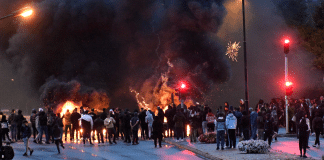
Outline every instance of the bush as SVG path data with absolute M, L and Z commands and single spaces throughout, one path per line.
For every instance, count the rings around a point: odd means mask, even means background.
M 267 142 L 262 140 L 249 140 L 247 141 L 242 141 L 238 143 L 238 149 L 243 152 L 250 153 L 268 153 L 269 151 L 269 146 Z

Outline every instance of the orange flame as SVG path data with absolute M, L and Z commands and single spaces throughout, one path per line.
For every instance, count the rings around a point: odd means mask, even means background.
M 188 138 L 190 134 L 190 127 L 191 126 L 187 125 L 187 134 Z
M 166 106 L 163 110 L 164 114 L 168 108 L 168 106 Z M 168 118 L 164 117 L 164 123 L 167 123 L 167 119 Z
M 61 112 L 60 113 L 62 117 L 67 111 L 68 109 L 71 114 L 74 109 L 80 107 L 76 105 L 72 102 L 70 101 L 67 101 L 62 107 Z
M 22 17 L 27 17 L 31 15 L 32 15 L 33 11 L 34 10 L 27 10 L 20 14 Z

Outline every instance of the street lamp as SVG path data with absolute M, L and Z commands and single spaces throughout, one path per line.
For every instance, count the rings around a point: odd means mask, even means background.
M 248 73 L 247 67 L 247 63 L 246 46 L 246 39 L 245 22 L 245 7 L 244 2 L 246 1 L 242 0 L 242 5 L 243 21 L 243 35 L 244 39 L 243 41 L 244 57 L 244 62 L 245 84 L 245 108 L 248 113 L 249 106 L 249 102 L 248 85 L 248 76 L 247 71 Z
M 33 14 L 33 10 L 29 7 L 26 7 L 21 9 L 16 11 L 15 11 L 8 15 L 0 18 L 0 20 L 1 20 L 11 17 L 18 16 L 27 17 L 32 15 Z

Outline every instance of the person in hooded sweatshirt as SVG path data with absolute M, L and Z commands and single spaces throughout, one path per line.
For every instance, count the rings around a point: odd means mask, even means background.
M 10 142 L 11 140 L 9 137 L 9 132 L 8 121 L 6 120 L 6 116 L 2 114 L 4 113 L 0 112 L 0 114 L 2 118 L 0 118 L 1 128 L 2 136 L 0 136 L 0 139 L 5 140 L 5 136 L 7 136 L 7 138 Z
M 22 136 L 24 142 L 25 148 L 26 146 L 26 151 L 23 155 L 23 156 L 27 156 L 27 152 L 29 149 L 30 153 L 31 156 L 34 150 L 32 150 L 29 146 L 29 139 L 31 136 L 31 128 L 29 126 L 27 121 L 25 120 L 23 120 L 21 128 Z
M 56 146 L 59 154 L 60 154 L 60 151 L 59 144 L 61 144 L 61 146 L 64 150 L 65 146 L 64 148 L 62 138 L 63 126 L 61 130 L 58 125 L 54 125 L 53 130 L 53 135 Z
M 229 148 L 235 148 L 236 146 L 236 138 L 235 133 L 237 125 L 237 120 L 235 116 L 234 116 L 232 111 L 230 109 L 229 113 L 226 118 L 226 128 L 228 131 L 229 138 L 230 140 L 230 144 Z
M 129 123 L 131 119 L 131 116 L 128 109 L 125 109 L 124 115 L 125 113 L 123 120 L 124 118 L 124 125 L 125 141 L 123 142 L 130 143 L 131 143 L 130 134 L 131 130 L 130 130 L 131 128 L 130 123 Z
M 257 139 L 257 122 L 258 112 L 257 114 L 258 109 L 257 106 L 251 114 L 250 114 L 251 130 L 252 134 L 251 132 L 252 137 L 251 138 L 255 140 Z
M 74 134 L 76 131 L 76 139 L 78 139 L 79 133 L 80 132 L 78 132 L 80 128 L 79 124 L 79 120 L 81 117 L 81 113 L 80 115 L 77 111 L 77 109 L 76 107 L 73 111 L 73 113 L 72 113 L 70 118 L 72 126 L 72 131 L 70 135 L 70 140 L 73 141 L 74 139 Z
M 153 118 L 152 114 L 148 111 L 146 111 L 145 123 L 146 122 L 148 126 L 148 139 L 152 138 L 151 137 L 153 127 L 152 127 L 154 119 Z
M 12 109 L 11 114 L 9 117 L 9 118 L 8 122 L 9 120 L 10 129 L 11 137 L 12 141 L 15 141 L 16 143 L 17 139 L 17 125 L 15 121 L 16 113 L 15 115 L 15 111 L 16 110 Z
M 313 122 L 313 126 L 312 126 L 314 131 L 315 131 L 316 138 L 315 143 L 313 146 L 314 147 L 316 147 L 317 143 L 319 148 L 320 144 L 319 137 L 320 133 L 324 132 L 323 131 L 323 122 L 321 116 L 320 118 L 321 113 L 317 113 L 319 112 L 315 113 L 315 119 L 314 117 L 312 124 Z
M 268 138 L 268 142 L 269 146 L 271 146 L 273 131 L 273 122 L 271 118 L 271 115 L 269 113 L 266 115 L 266 119 L 264 125 L 264 140 L 265 142 Z
M 133 143 L 132 143 L 133 145 L 138 144 L 139 144 L 138 141 L 138 136 L 139 122 L 138 113 L 136 112 L 134 112 L 134 116 L 130 121 L 130 125 L 132 130 L 133 136 Z
M 241 112 L 243 113 L 242 120 L 242 124 L 243 132 L 244 140 L 248 140 L 250 139 L 249 135 L 250 137 L 249 133 L 250 125 L 250 118 L 247 112 L 245 111 Z
M 93 128 L 97 131 L 98 143 L 99 144 L 100 144 L 100 140 L 101 138 L 101 142 L 104 143 L 103 134 L 104 124 L 104 120 L 102 120 L 100 116 L 97 116 L 97 117 L 94 122 L 94 126 Z
M 34 142 L 36 142 L 36 136 L 38 133 L 35 123 L 36 119 L 36 115 L 37 115 L 36 109 L 34 109 L 33 108 L 32 113 L 30 117 L 30 121 L 32 124 L 33 138 L 34 136 Z
M 186 119 L 184 115 L 182 114 L 181 109 L 177 109 L 176 111 L 177 111 L 175 115 L 174 116 L 173 120 L 175 123 L 175 133 L 177 138 L 176 142 L 179 142 L 179 137 L 181 137 L 181 142 L 183 139 L 183 130 L 182 132 L 184 125 L 183 127 L 183 123 L 185 120 Z
M 236 136 L 242 136 L 242 129 L 241 120 L 243 115 L 239 110 L 239 108 L 235 108 L 233 114 L 237 119 L 237 125 L 236 132 Z
M 264 122 L 265 120 L 263 115 L 261 111 L 259 113 L 258 111 L 257 123 L 258 137 L 259 140 L 263 140 L 264 138 Z
M 221 140 L 221 149 L 224 150 L 224 138 L 226 127 L 225 120 L 226 122 L 225 116 L 223 112 L 220 112 L 218 115 L 218 117 L 216 122 L 217 138 L 217 146 L 216 150 L 219 150 L 219 145 Z
M 155 117 L 155 118 L 153 122 L 153 134 L 155 149 L 157 146 L 157 138 L 158 140 L 160 149 L 162 147 L 161 143 L 162 141 L 163 125 L 162 121 L 160 121 L 158 117 Z
M 20 110 L 18 110 L 18 114 L 19 115 L 15 116 L 15 121 L 17 125 L 17 140 L 20 140 L 21 138 L 21 129 L 23 122 L 25 119 L 23 115 L 22 116 L 22 111 Z
M 302 117 L 298 127 L 299 128 L 298 132 L 299 130 L 299 141 L 300 157 L 302 157 L 307 158 L 306 154 L 307 140 L 308 142 L 307 136 L 307 132 L 309 129 L 307 124 L 306 123 L 306 119 L 303 117 Z M 304 152 L 302 155 L 302 150 L 304 150 Z
M 57 124 L 59 131 L 60 129 L 60 136 L 62 140 L 63 137 L 63 126 L 64 128 L 62 117 L 61 119 L 60 113 L 57 113 L 55 119 L 56 117 L 55 124 L 56 126 Z M 55 140 L 55 135 L 54 137 L 54 142 Z
M 93 143 L 92 143 L 90 135 L 91 135 L 91 131 L 93 127 L 93 121 L 91 116 L 89 115 L 87 110 L 82 113 L 84 113 L 81 117 L 81 127 L 83 130 L 83 142 L 85 145 L 85 141 L 87 137 L 90 141 L 90 144 L 93 145 Z

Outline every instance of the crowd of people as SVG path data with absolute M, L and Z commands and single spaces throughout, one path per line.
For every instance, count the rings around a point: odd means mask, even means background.
M 31 156 L 33 151 L 28 144 L 29 138 L 33 136 L 33 142 L 39 144 L 43 144 L 43 134 L 45 134 L 45 144 L 55 143 L 58 151 L 60 154 L 60 146 L 64 148 L 63 138 L 67 142 L 69 136 L 71 143 L 75 140 L 82 140 L 84 145 L 88 140 L 91 145 L 96 138 L 99 143 L 104 143 L 117 144 L 117 140 L 122 140 L 126 143 L 139 144 L 138 131 L 141 130 L 141 139 L 144 140 L 154 139 L 154 143 L 155 147 L 162 147 L 161 143 L 163 136 L 175 137 L 176 142 L 182 141 L 189 134 L 191 142 L 196 142 L 199 135 L 211 132 L 217 133 L 217 150 L 227 148 L 236 148 L 236 138 L 238 137 L 244 140 L 255 139 L 267 140 L 270 147 L 273 140 L 277 140 L 276 136 L 278 132 L 279 126 L 285 126 L 285 104 L 283 100 L 279 99 L 272 99 L 270 103 L 266 103 L 262 100 L 253 108 L 246 110 L 244 100 L 240 100 L 240 104 L 235 108 L 226 102 L 213 113 L 212 109 L 207 105 L 197 105 L 188 107 L 182 103 L 177 106 L 173 104 L 168 106 L 167 110 L 163 111 L 159 106 L 156 112 L 142 108 L 140 111 L 136 110 L 132 113 L 127 109 L 112 108 L 112 109 L 105 108 L 100 112 L 96 113 L 94 109 L 86 110 L 87 106 L 72 111 L 68 110 L 61 117 L 60 113 L 54 113 L 52 109 L 47 109 L 46 113 L 43 108 L 33 109 L 30 118 L 31 125 L 29 125 L 19 109 L 17 115 L 13 109 L 8 119 L 4 114 L 0 112 L 1 128 L 1 141 L 6 139 L 10 142 L 23 141 L 26 147 L 26 157 L 28 149 Z M 311 133 L 316 134 L 316 140 L 313 147 L 320 146 L 319 136 L 323 131 L 324 98 L 322 95 L 319 100 L 309 100 L 304 98 L 297 100 L 290 100 L 288 105 L 289 133 L 296 133 L 299 140 L 301 156 L 306 157 L 306 149 L 308 147 L 308 138 Z M 187 133 L 186 125 L 190 125 L 190 133 Z M 163 122 L 166 117 L 167 123 Z

